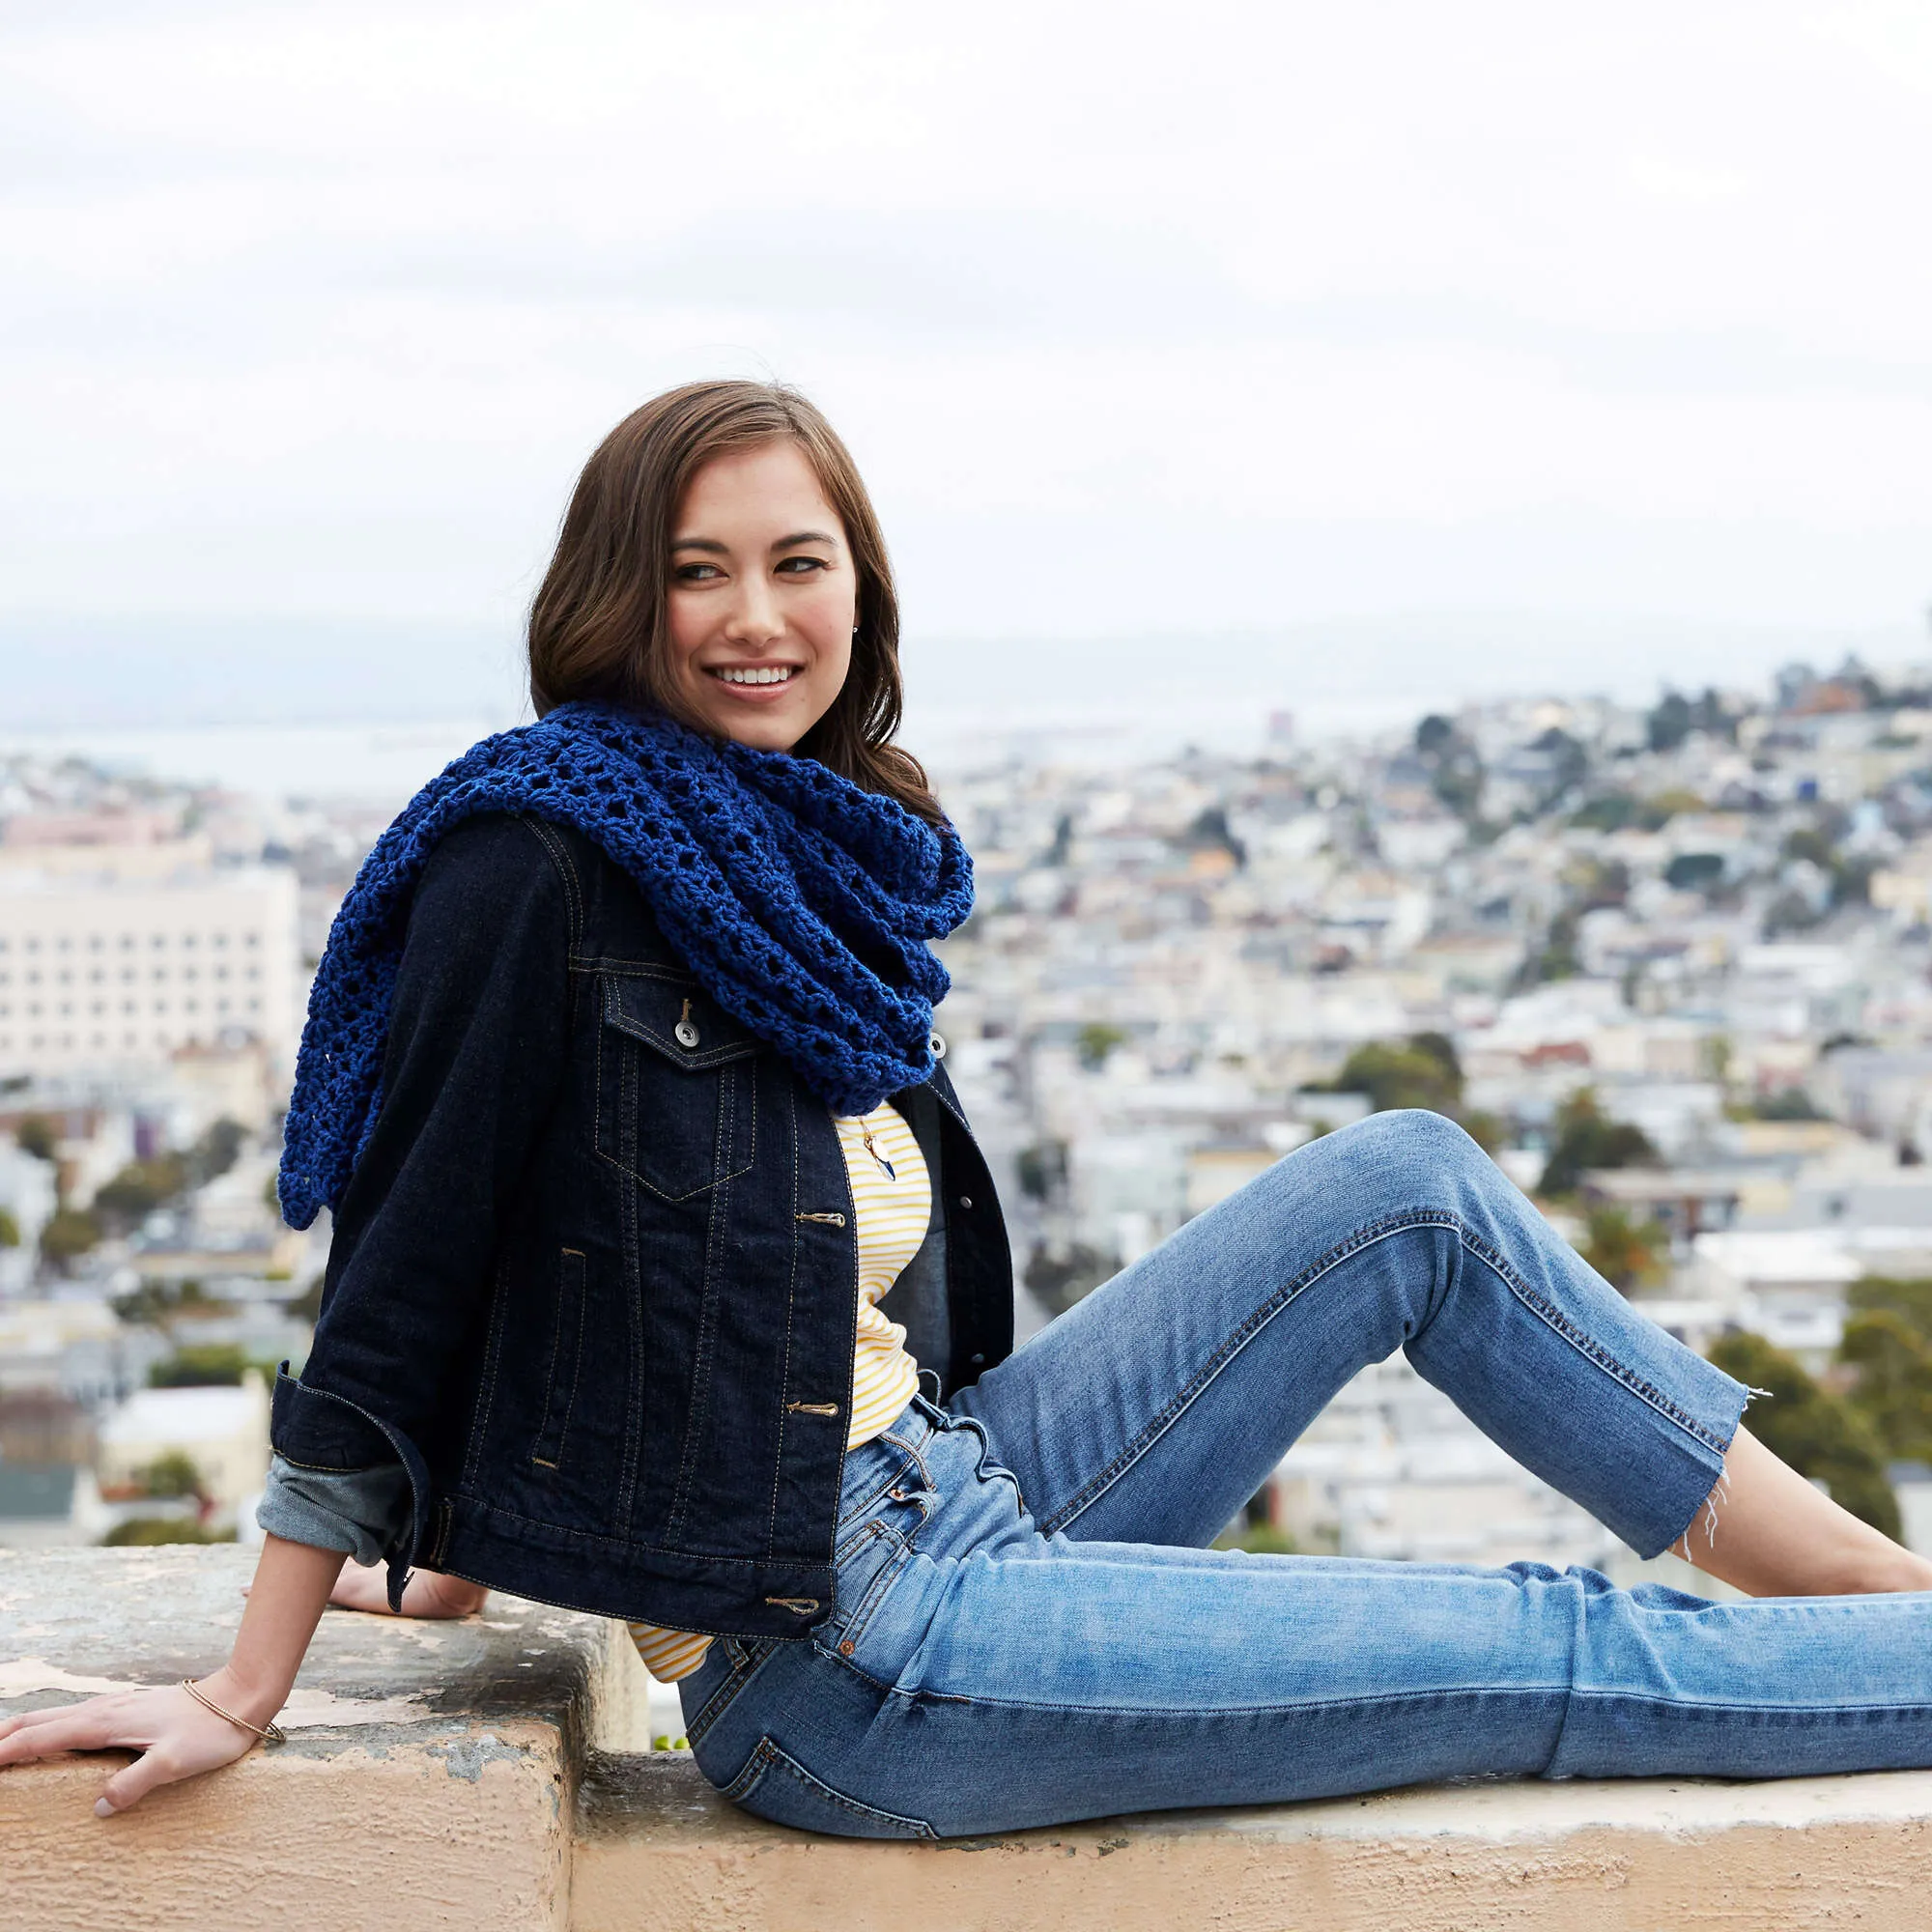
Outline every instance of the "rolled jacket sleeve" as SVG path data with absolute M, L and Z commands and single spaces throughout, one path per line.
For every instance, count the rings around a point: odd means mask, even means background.
M 303 1468 L 277 1455 L 272 1459 L 255 1519 L 261 1528 L 281 1538 L 320 1548 L 344 1551 L 362 1567 L 374 1567 L 396 1539 L 411 1503 L 408 1470 L 399 1462 L 355 1471 L 330 1471 Z
M 486 1306 L 500 1233 L 518 1200 L 533 1147 L 558 1094 L 568 1046 L 570 907 L 556 863 L 539 830 L 515 818 L 490 813 L 454 828 L 432 854 L 412 900 L 389 1012 L 379 1102 L 370 1136 L 338 1205 L 315 1338 L 299 1379 L 281 1368 L 273 1392 L 270 1439 L 276 1456 L 308 1476 L 334 1477 L 397 1465 L 406 1483 L 406 1505 L 386 1526 L 390 1604 L 398 1605 L 408 1569 L 426 1546 L 429 1476 L 421 1445 L 432 1438 L 453 1367 Z M 310 1497 L 341 1493 L 327 1483 Z

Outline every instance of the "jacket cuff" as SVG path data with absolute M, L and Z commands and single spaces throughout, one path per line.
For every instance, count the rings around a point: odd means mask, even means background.
M 429 1479 L 422 1453 L 403 1431 L 346 1398 L 292 1378 L 285 1358 L 278 1366 L 270 1408 L 270 1445 L 275 1454 L 307 1472 L 337 1476 L 399 1463 L 408 1479 L 409 1506 L 380 1554 L 387 1560 L 387 1593 L 390 1608 L 400 1614 L 402 1592 L 424 1546 L 428 1523 Z
M 408 1507 L 408 1477 L 400 1462 L 362 1470 L 338 1472 L 302 1468 L 277 1455 L 271 1463 L 255 1520 L 261 1528 L 286 1540 L 348 1554 L 360 1566 L 371 1567 L 380 1561 Z

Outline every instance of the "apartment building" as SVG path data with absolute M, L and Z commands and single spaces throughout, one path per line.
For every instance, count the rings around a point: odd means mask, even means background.
M 8 851 L 0 864 L 0 1075 L 44 1077 L 167 1059 L 180 1050 L 259 1038 L 277 1061 L 291 1060 L 298 1026 L 298 887 L 292 869 L 268 866 L 158 867 L 154 846 L 145 846 L 139 867 L 120 867 L 105 856 L 92 869 L 76 867 L 70 847 L 58 866 L 40 865 L 32 851 Z

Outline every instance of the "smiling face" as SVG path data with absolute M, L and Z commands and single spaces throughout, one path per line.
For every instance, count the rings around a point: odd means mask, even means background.
M 790 440 L 778 440 L 715 457 L 694 475 L 673 521 L 667 598 L 671 679 L 690 712 L 706 729 L 763 750 L 791 750 L 830 709 L 848 673 L 860 588 L 843 526 L 803 451 Z

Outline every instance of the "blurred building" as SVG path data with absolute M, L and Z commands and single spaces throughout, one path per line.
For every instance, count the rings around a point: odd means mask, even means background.
M 214 866 L 206 839 L 61 843 L 16 837 L 17 818 L 0 848 L 0 1073 L 40 1078 L 164 1060 L 179 1051 L 258 1039 L 278 1061 L 291 1057 L 298 1024 L 297 881 L 290 867 L 259 865 Z
M 102 1421 L 97 1469 L 102 1490 L 111 1492 L 138 1484 L 142 1471 L 166 1455 L 183 1454 L 193 1463 L 216 1516 L 232 1520 L 244 1499 L 259 1492 L 269 1461 L 269 1399 L 264 1377 L 251 1367 L 240 1385 L 142 1389 Z

